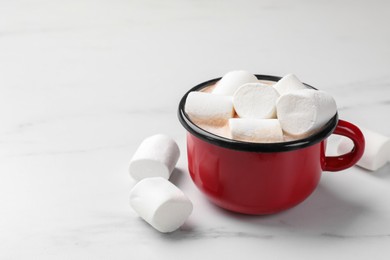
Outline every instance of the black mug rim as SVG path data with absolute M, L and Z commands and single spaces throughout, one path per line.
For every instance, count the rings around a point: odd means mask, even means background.
M 338 112 L 333 116 L 320 131 L 308 137 L 296 140 L 276 143 L 257 143 L 233 140 L 209 132 L 201 128 L 192 122 L 184 110 L 186 100 L 189 93 L 193 91 L 198 91 L 216 82 L 222 78 L 220 77 L 206 81 L 195 86 L 185 93 L 180 102 L 178 108 L 178 117 L 180 122 L 188 132 L 206 142 L 222 147 L 235 150 L 251 152 L 275 152 L 292 151 L 313 145 L 322 141 L 331 135 L 336 127 L 338 122 Z M 277 76 L 254 74 L 260 80 L 274 81 L 276 82 L 282 78 Z M 303 84 L 313 89 L 317 90 L 317 89 L 305 83 Z

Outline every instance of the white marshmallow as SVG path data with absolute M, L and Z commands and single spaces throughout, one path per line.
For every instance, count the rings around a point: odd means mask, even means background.
M 130 162 L 129 169 L 129 173 L 134 179 L 138 181 L 145 178 L 154 177 L 162 177 L 168 180 L 179 158 L 180 154 L 179 148 L 173 139 L 165 135 L 159 134 L 147 138 L 142 142 L 135 153 Z
M 252 74 L 246 71 L 240 70 L 238 71 L 233 71 L 229 72 L 226 74 L 217 82 L 215 87 L 213 91 L 214 94 L 225 95 L 233 95 L 236 90 L 241 86 L 244 84 L 249 83 L 257 83 L 258 79 Z
M 233 118 L 229 120 L 229 125 L 233 139 L 244 141 L 253 142 L 264 143 L 283 142 L 283 133 L 279 121 L 276 119 L 253 119 L 245 118 L 247 119 L 237 118 Z
M 280 95 L 284 95 L 289 93 L 295 90 L 306 89 L 307 87 L 293 74 L 288 74 L 281 79 L 275 84 L 273 86 L 279 93 Z
M 233 107 L 232 98 L 228 96 L 224 96 L 201 92 L 190 92 L 186 100 L 185 107 L 185 111 L 189 116 L 191 120 L 195 123 L 201 123 L 214 124 L 219 125 L 225 123 L 230 118 L 234 116 L 234 111 Z
M 139 216 L 156 229 L 161 232 L 165 233 L 174 231 L 180 227 L 190 215 L 193 209 L 193 206 L 191 202 L 181 190 L 164 178 L 158 177 L 153 178 L 148 178 L 140 181 L 134 186 L 130 193 L 130 204 L 135 211 L 137 212 Z
M 363 168 L 367 169 L 371 171 L 375 171 L 382 167 L 389 161 L 390 149 L 390 138 L 383 135 L 367 129 L 359 127 L 363 134 L 365 138 L 365 149 L 362 157 L 357 163 L 357 165 Z M 353 142 L 349 138 L 343 137 L 340 141 L 338 145 L 337 150 L 339 154 L 344 154 L 350 152 L 353 148 Z
M 330 95 L 323 91 L 319 91 L 312 89 L 302 89 L 293 91 L 280 97 L 277 102 L 277 117 L 279 120 L 283 131 L 291 135 L 298 137 L 303 137 L 311 134 L 323 127 L 337 112 L 337 106 L 334 99 Z
M 239 87 L 237 91 L 234 93 L 233 100 L 234 109 L 240 118 L 276 118 L 276 102 L 279 97 L 278 92 L 271 86 L 259 83 L 249 83 Z

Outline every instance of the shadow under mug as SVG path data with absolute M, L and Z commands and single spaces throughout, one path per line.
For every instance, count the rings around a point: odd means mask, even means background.
M 223 208 L 236 212 L 255 215 L 276 213 L 294 206 L 306 199 L 315 189 L 319 182 L 322 171 L 339 171 L 353 166 L 361 157 L 364 151 L 365 141 L 362 133 L 354 124 L 338 119 L 338 114 L 328 121 L 322 130 L 304 139 L 278 143 L 252 143 L 233 140 L 218 136 L 204 130 L 192 122 L 184 111 L 187 95 L 192 91 L 198 91 L 217 82 L 221 78 L 216 78 L 198 85 L 189 90 L 181 99 L 178 110 L 178 116 L 181 123 L 187 131 L 187 148 L 188 166 L 191 177 L 196 186 L 207 196 L 210 201 Z M 326 138 L 332 134 L 342 135 L 351 139 L 355 146 L 349 153 L 334 157 L 325 156 L 326 144 Z M 264 75 L 255 75 L 259 80 L 278 81 L 280 77 Z M 308 85 L 304 84 L 309 87 L 315 89 Z

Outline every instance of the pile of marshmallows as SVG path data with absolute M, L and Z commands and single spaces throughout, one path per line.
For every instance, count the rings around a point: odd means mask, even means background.
M 204 124 L 216 126 L 228 123 L 232 139 L 243 141 L 266 143 L 284 141 L 284 133 L 295 138 L 303 138 L 317 131 L 322 127 L 336 114 L 337 108 L 336 103 L 330 95 L 323 91 L 315 90 L 305 86 L 294 74 L 288 74 L 273 85 L 262 84 L 253 74 L 246 71 L 233 71 L 226 74 L 219 80 L 211 93 L 195 91 L 189 93 L 186 100 L 185 111 L 192 121 L 197 124 Z
M 168 180 L 180 156 L 180 151 L 175 141 L 166 135 L 158 134 L 145 139 L 138 148 L 130 162 L 129 171 L 131 177 L 137 182 L 130 192 L 130 204 L 136 213 L 148 223 L 159 231 L 165 233 L 174 231 L 180 227 L 186 220 L 192 212 L 193 206 L 191 202 L 183 192 Z

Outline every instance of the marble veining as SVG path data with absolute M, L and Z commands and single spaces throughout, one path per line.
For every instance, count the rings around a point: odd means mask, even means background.
M 289 1 L 285 0 L 237 1 L 152 1 L 105 0 L 35 1 L 0 1 L 0 259 L 279 259 L 390 259 L 390 163 L 375 173 L 356 167 L 334 173 L 324 172 L 319 186 L 307 200 L 292 209 L 271 216 L 246 216 L 225 211 L 211 204 L 192 183 L 187 168 L 185 133 L 176 116 L 178 104 L 183 94 L 197 84 L 235 69 L 245 69 L 257 74 L 282 75 L 292 72 L 304 81 L 335 96 L 341 118 L 390 136 L 390 124 L 388 118 L 390 111 L 390 35 L 388 31 L 390 5 L 388 1 Z M 193 202 L 194 210 L 187 222 L 177 231 L 169 234 L 162 234 L 153 229 L 130 208 L 128 200 L 129 192 L 134 183 L 127 173 L 128 162 L 142 139 L 156 133 L 166 133 L 177 141 L 182 155 L 170 180 L 183 190 Z M 338 136 L 329 139 L 329 155 L 333 151 Z

